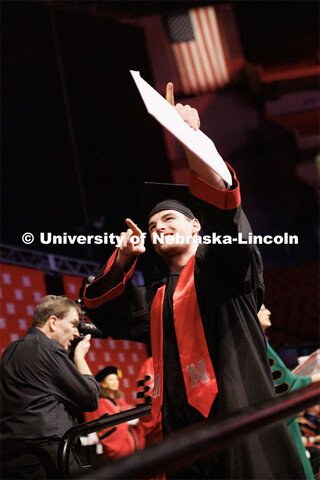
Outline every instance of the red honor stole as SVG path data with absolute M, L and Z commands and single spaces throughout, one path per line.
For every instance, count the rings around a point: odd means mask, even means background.
M 194 274 L 195 256 L 192 256 L 182 271 L 173 295 L 173 313 L 175 330 L 180 360 L 188 402 L 201 413 L 204 417 L 208 416 L 218 391 L 217 383 L 206 341 L 199 309 L 195 287 Z M 154 391 L 152 405 L 152 413 L 155 424 L 161 421 L 161 408 L 163 400 L 163 304 L 166 285 L 162 285 L 158 290 L 153 301 L 150 313 L 151 341 L 154 366 Z

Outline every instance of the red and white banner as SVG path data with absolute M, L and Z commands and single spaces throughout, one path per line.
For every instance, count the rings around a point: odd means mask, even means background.
M 3 264 L 1 266 L 0 312 L 1 310 L 0 323 L 0 337 L 1 353 L 12 342 L 23 336 L 32 325 L 34 308 L 46 294 L 46 289 L 44 272 L 39 270 Z
M 1 353 L 12 342 L 25 335 L 28 329 L 32 324 L 34 308 L 47 293 L 44 272 L 39 270 L 9 265 L 1 263 L 0 313 L 0 341 Z M 148 356 L 146 346 L 139 343 L 124 340 L 98 339 L 93 338 L 91 342 L 91 347 L 86 358 L 94 375 L 101 369 L 108 365 L 116 365 L 122 372 L 122 378 L 120 382 L 120 389 L 129 405 L 135 406 L 136 402 L 137 382 L 139 372 L 142 365 Z M 70 275 L 63 275 L 64 294 L 76 302 L 78 298 L 83 278 Z

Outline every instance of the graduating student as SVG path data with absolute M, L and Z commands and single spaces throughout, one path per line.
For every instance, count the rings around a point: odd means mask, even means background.
M 151 341 L 155 378 L 152 406 L 155 425 L 161 420 L 164 436 L 202 420 L 219 415 L 226 415 L 244 407 L 275 398 L 275 394 L 263 335 L 257 316 L 263 297 L 262 261 L 257 246 L 234 241 L 222 242 L 222 237 L 237 238 L 238 232 L 246 239 L 251 229 L 241 207 L 239 183 L 231 167 L 233 182 L 230 189 L 215 171 L 190 151 L 186 150 L 190 169 L 189 196 L 183 187 L 150 185 L 147 195 L 152 201 L 148 217 L 148 230 L 156 252 L 164 259 L 169 272 L 164 279 L 146 288 L 136 288 L 130 280 L 138 258 L 146 250 L 143 242 L 131 242 L 134 236 L 142 237 L 140 228 L 128 218 L 126 222 L 129 228 L 122 234 L 122 246 L 114 252 L 99 276 L 85 290 L 85 301 L 89 318 L 110 337 L 146 342 Z M 305 478 L 299 458 L 286 426 L 282 423 L 266 431 L 251 434 L 221 451 L 170 474 L 170 478 L 279 479 Z M 191 128 L 197 130 L 200 124 L 197 110 L 178 104 L 174 107 Z M 213 231 L 222 243 L 198 244 L 200 228 L 211 237 Z M 167 100 L 174 106 L 173 86 L 170 82 L 167 87 Z

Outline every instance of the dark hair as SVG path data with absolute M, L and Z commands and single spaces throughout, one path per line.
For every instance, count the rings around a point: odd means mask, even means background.
M 81 313 L 79 306 L 72 300 L 65 296 L 48 295 L 41 299 L 41 300 L 34 310 L 33 320 L 32 327 L 41 327 L 45 324 L 49 317 L 53 315 L 59 318 L 63 318 L 69 311 L 72 308 L 76 309 L 78 313 Z

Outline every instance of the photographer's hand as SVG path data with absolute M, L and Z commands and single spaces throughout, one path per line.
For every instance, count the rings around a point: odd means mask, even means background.
M 91 335 L 87 334 L 77 345 L 74 351 L 74 362 L 76 366 L 80 372 L 81 373 L 85 375 L 93 375 L 85 359 L 85 357 L 90 348 L 90 343 Z

